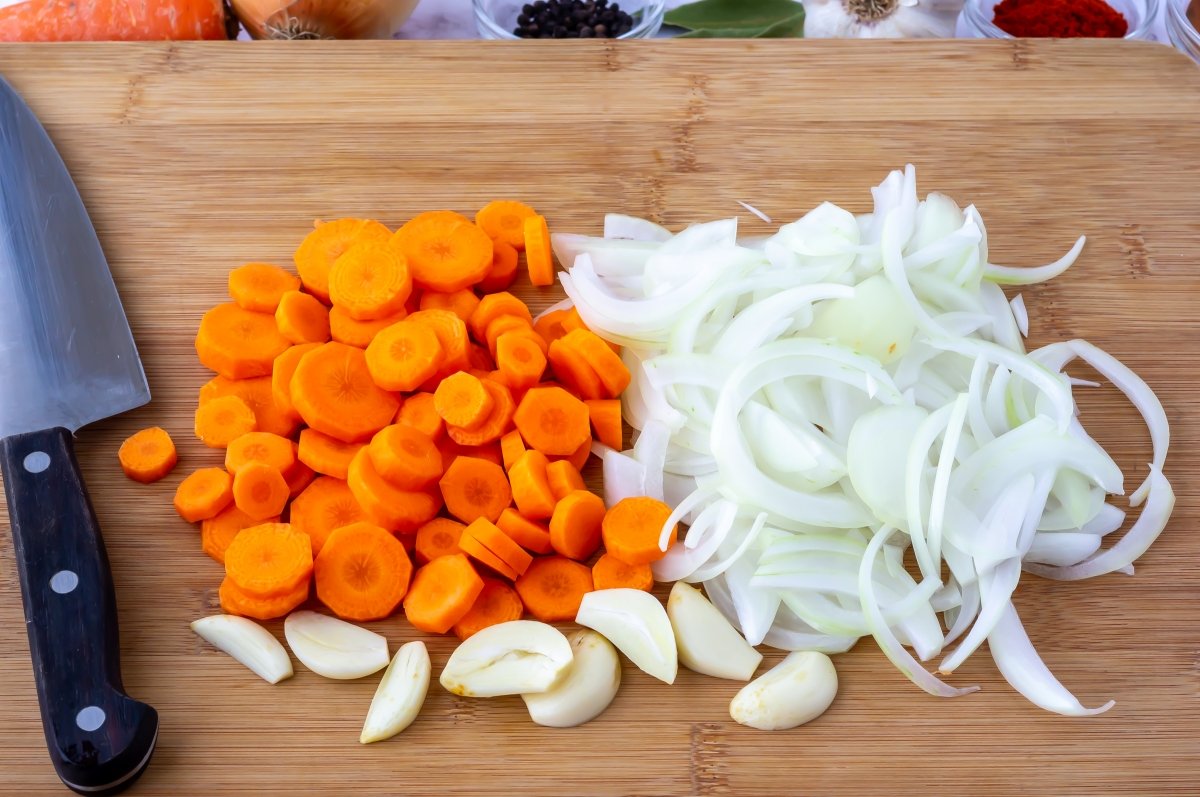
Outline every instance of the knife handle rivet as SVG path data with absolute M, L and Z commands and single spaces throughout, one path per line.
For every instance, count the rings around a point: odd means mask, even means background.
M 27 455 L 23 461 L 23 465 L 26 471 L 32 474 L 41 473 L 48 469 L 51 463 L 51 459 L 49 455 L 42 451 L 34 451 Z
M 75 572 L 68 570 L 61 570 L 54 574 L 49 581 L 51 589 L 56 593 L 61 594 L 67 594 L 71 592 L 78 586 L 79 580 L 78 576 Z
M 102 708 L 94 706 L 88 706 L 79 711 L 76 717 L 76 723 L 79 728 L 87 732 L 95 731 L 103 725 L 106 719 L 106 714 Z

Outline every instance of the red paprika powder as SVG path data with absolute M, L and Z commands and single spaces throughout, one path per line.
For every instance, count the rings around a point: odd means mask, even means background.
M 1003 0 L 994 7 L 994 25 L 1015 37 L 1031 37 L 1054 38 L 1089 37 L 1123 38 L 1128 31 L 1128 23 L 1122 15 L 1102 0 Z

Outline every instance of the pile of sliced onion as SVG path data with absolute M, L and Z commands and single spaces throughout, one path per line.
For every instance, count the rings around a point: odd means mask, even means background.
M 559 276 L 570 300 L 591 330 L 621 345 L 634 379 L 623 397 L 625 417 L 639 433 L 631 452 L 600 448 L 608 501 L 642 493 L 666 500 L 675 510 L 663 531 L 664 558 L 654 565 L 658 579 L 702 582 L 713 601 L 754 644 L 840 653 L 868 634 L 903 673 L 931 695 L 956 696 L 972 691 L 942 681 L 985 642 L 1001 673 L 1015 689 L 1042 708 L 1068 716 L 1098 713 L 1113 705 L 1085 709 L 1048 671 L 1026 636 L 1011 599 L 1023 571 L 1063 581 L 1132 571 L 1132 564 L 1164 529 L 1175 498 L 1163 471 L 1170 433 L 1163 408 L 1147 384 L 1113 357 L 1081 339 L 1025 351 L 1029 319 L 1021 296 L 1009 301 L 1000 285 L 1032 285 L 1066 272 L 1083 249 L 1083 237 L 1056 263 L 1033 269 L 989 264 L 986 230 L 978 212 L 937 193 L 919 202 L 911 165 L 873 189 L 873 212 L 859 216 L 827 202 L 764 240 L 738 240 L 736 218 L 695 225 L 675 234 L 649 221 L 616 214 L 605 217 L 604 236 L 554 235 L 556 255 L 571 268 Z M 1069 378 L 1063 368 L 1082 359 L 1116 386 L 1137 407 L 1150 431 L 1153 452 L 1148 475 L 1127 503 L 1141 512 L 1126 533 L 1107 548 L 1104 538 L 1124 525 L 1125 513 L 1108 499 L 1124 493 L 1123 473 L 1077 419 L 1072 389 L 1093 383 Z M 668 550 L 668 529 L 678 521 L 688 527 Z M 937 658 L 936 673 L 921 664 Z

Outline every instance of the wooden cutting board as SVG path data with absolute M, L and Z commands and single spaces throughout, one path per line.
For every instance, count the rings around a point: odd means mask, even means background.
M 1196 533 L 1200 479 L 1199 170 L 1200 70 L 1164 46 L 1094 42 L 922 43 L 751 42 L 511 44 L 391 43 L 24 46 L 0 47 L 0 68 L 45 122 L 79 184 L 111 262 L 154 392 L 152 405 L 80 432 L 80 457 L 104 531 L 118 587 L 126 687 L 162 713 L 159 748 L 137 794 L 812 795 L 1196 794 L 1200 787 L 1200 539 Z M 810 726 L 771 735 L 732 724 L 726 707 L 738 684 L 683 673 L 671 688 L 625 666 L 625 684 L 613 706 L 596 722 L 565 732 L 532 725 L 519 699 L 472 700 L 453 697 L 434 684 L 420 720 L 398 739 L 365 748 L 356 739 L 377 679 L 331 683 L 303 669 L 281 686 L 268 686 L 190 633 L 188 621 L 216 611 L 221 568 L 201 553 L 197 533 L 172 514 L 169 497 L 187 471 L 220 459 L 191 438 L 191 414 L 204 374 L 191 343 L 200 312 L 223 299 L 226 270 L 249 259 L 286 263 L 314 219 L 361 214 L 396 226 L 418 210 L 446 207 L 471 212 L 492 197 L 522 198 L 544 211 L 554 229 L 598 233 L 604 211 L 623 210 L 675 225 L 737 213 L 752 233 L 766 228 L 735 204 L 746 200 L 779 220 L 794 219 L 823 199 L 866 210 L 871 186 L 908 161 L 917 164 L 921 187 L 977 204 L 988 224 L 993 262 L 1033 264 L 1057 258 L 1081 232 L 1090 239 L 1079 264 L 1060 281 L 1025 290 L 1035 343 L 1083 335 L 1127 361 L 1155 387 L 1173 422 L 1168 472 L 1179 495 L 1174 521 L 1131 578 L 1116 575 L 1074 585 L 1024 578 L 1016 601 L 1030 633 L 1052 670 L 1090 706 L 1115 697 L 1116 709 L 1096 719 L 1064 719 L 1036 709 L 1006 686 L 983 651 L 952 679 L 984 687 L 965 699 L 942 700 L 923 694 L 890 666 L 869 639 L 838 660 L 842 689 L 831 711 Z M 44 752 L 8 528 L 0 511 L 0 790 L 23 795 L 62 793 Z M 1084 422 L 1139 484 L 1150 454 L 1145 432 L 1113 388 L 1080 393 Z M 170 478 L 147 488 L 122 478 L 115 451 L 127 433 L 157 423 L 180 443 L 181 465 Z M 401 618 L 374 624 L 395 646 L 416 635 Z M 439 638 L 430 644 L 436 673 L 454 644 Z M 522 294 L 541 307 L 559 295 L 525 287 Z

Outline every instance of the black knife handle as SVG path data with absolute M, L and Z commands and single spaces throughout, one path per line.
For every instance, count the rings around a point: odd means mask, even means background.
M 55 769 L 66 786 L 82 794 L 116 793 L 132 782 L 148 763 L 158 736 L 158 715 L 154 709 L 125 695 L 122 684 L 117 616 L 112 578 L 100 530 L 74 455 L 71 431 L 61 428 L 8 437 L 0 443 L 0 456 L 34 672 L 46 741 Z

